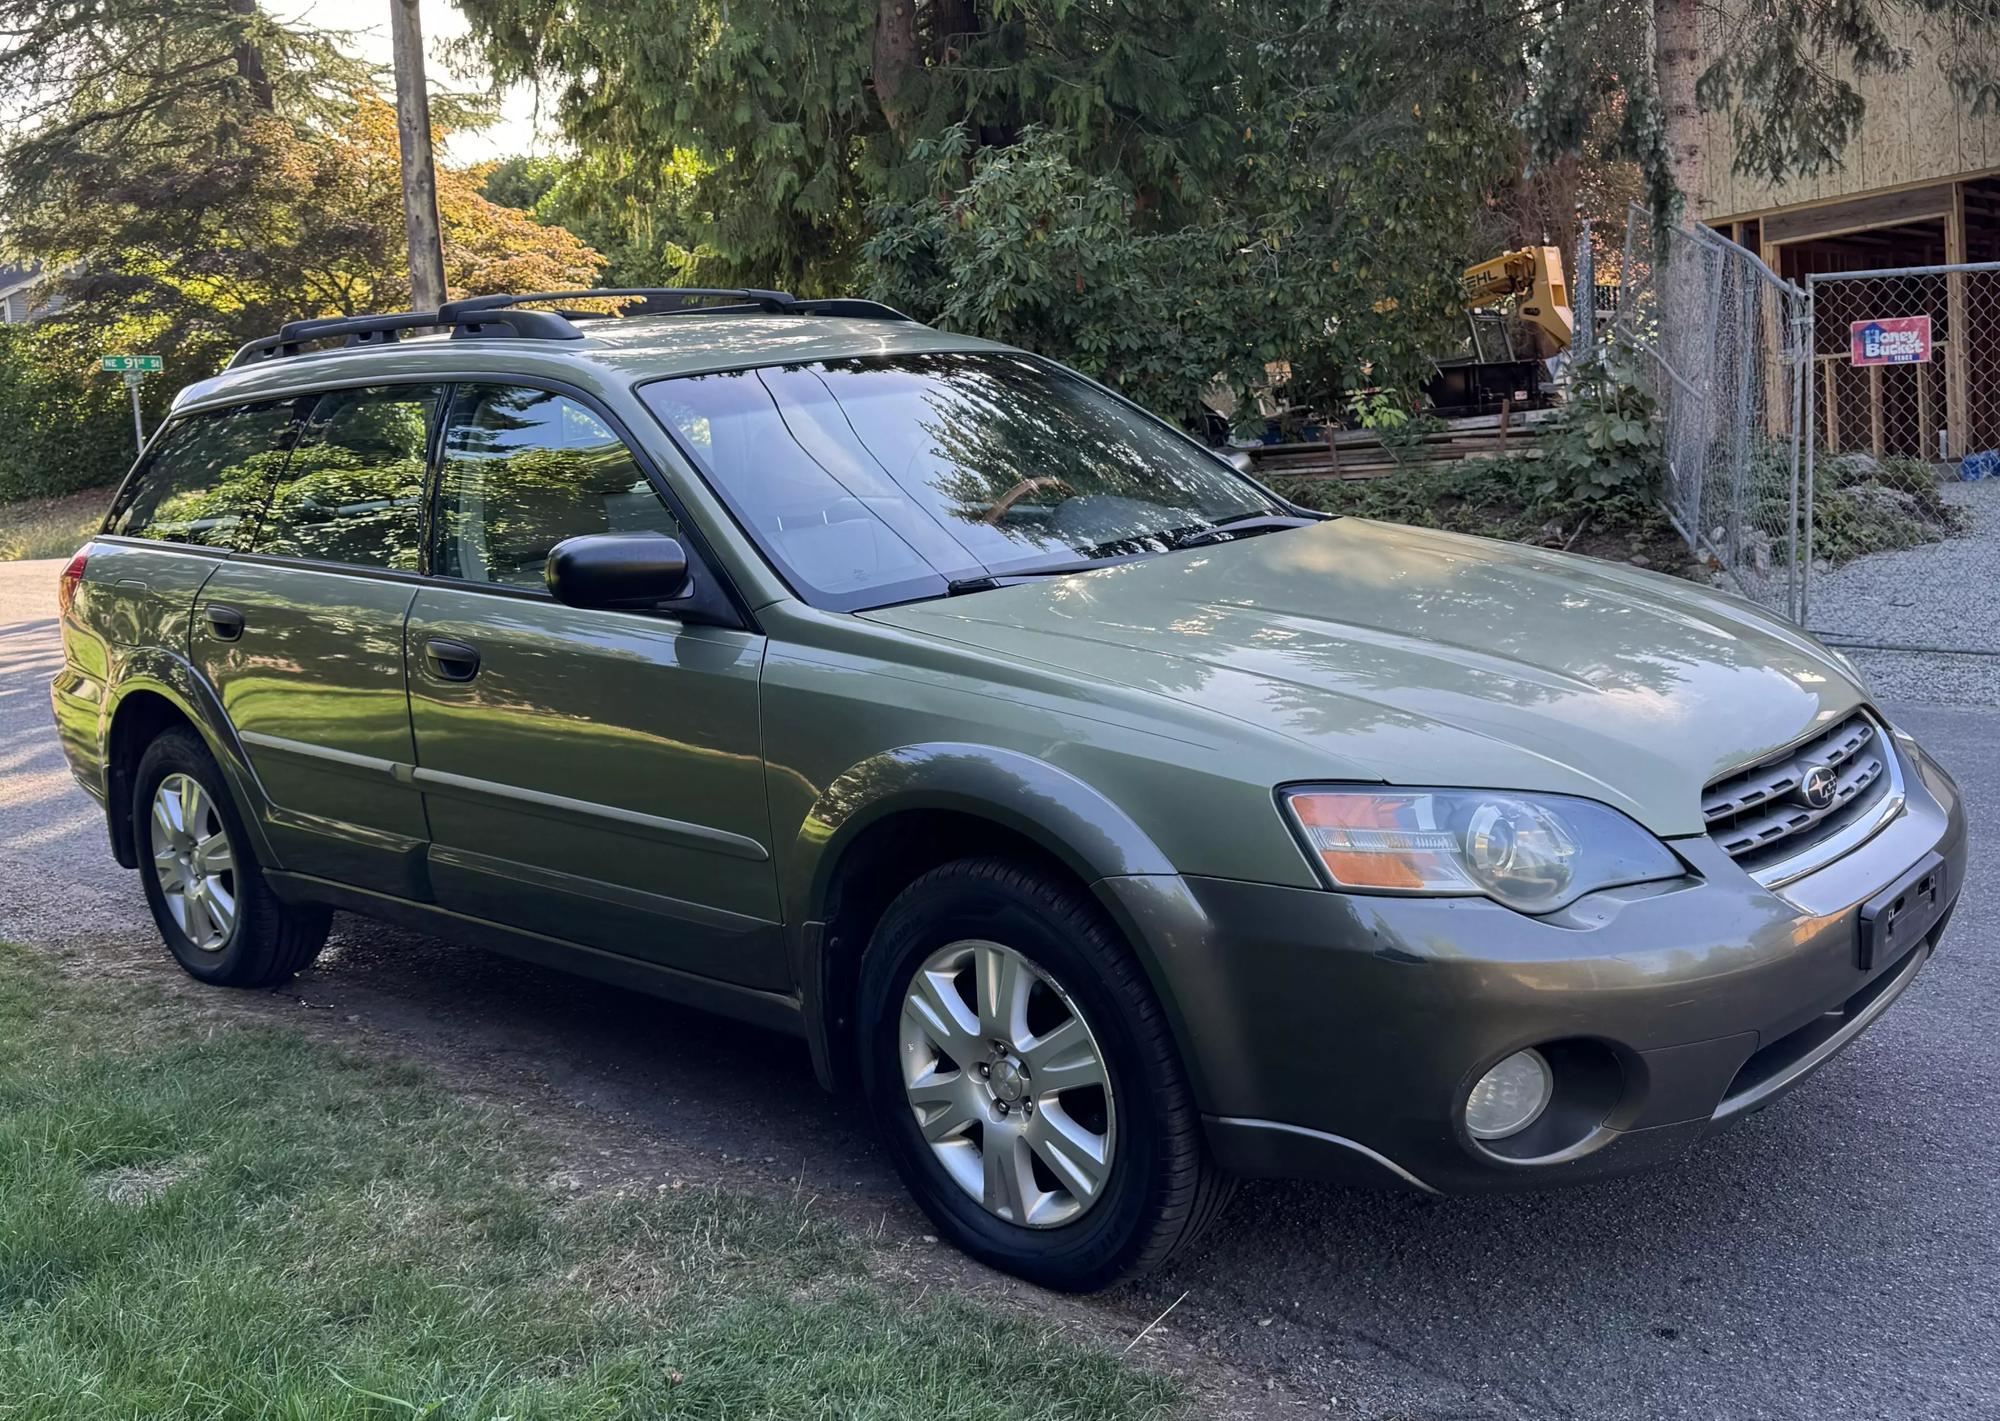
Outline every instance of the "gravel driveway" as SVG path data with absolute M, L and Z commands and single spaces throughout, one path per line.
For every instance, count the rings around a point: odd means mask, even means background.
M 1546 1195 L 1442 1200 L 1296 1184 L 1251 1184 L 1205 1246 L 1144 1283 L 1086 1304 L 1109 1328 L 1129 1336 L 1179 1301 L 1138 1356 L 1226 1358 L 1235 1415 L 1303 1401 L 1323 1414 L 1380 1421 L 1396 1418 L 1945 1418 L 2000 1417 L 2000 1119 L 1992 1104 L 2000 1062 L 2000 880 L 1981 872 L 1967 886 L 1946 948 L 1876 1030 L 1791 1096 L 1660 1172 Z M 798 1187 L 918 1250 L 925 1234 L 849 1102 L 820 1094 L 799 1043 L 455 945 L 343 917 L 323 962 L 282 993 L 216 994 L 184 982 L 151 935 L 134 880 L 111 864 L 98 811 L 69 781 L 49 727 L 45 684 L 56 663 L 51 596 L 58 563 L 0 565 L 0 933 L 65 955 L 75 970 L 122 973 L 316 1026 L 368 1049 L 419 1058 L 499 1108 L 562 1118 L 579 1171 L 660 1167 L 767 1189 Z M 1958 774 L 1973 808 L 1973 864 L 2000 846 L 2000 714 L 1895 704 L 1890 709 Z M 972 1268 L 962 1286 L 996 1286 Z
M 1869 555 L 1812 579 L 1808 623 L 1814 631 L 1849 650 L 1881 697 L 1973 706 L 2000 707 L 2000 478 L 1967 483 L 1951 481 L 1942 486 L 1945 500 L 1968 511 L 1972 524 L 1964 535 L 1918 548 Z

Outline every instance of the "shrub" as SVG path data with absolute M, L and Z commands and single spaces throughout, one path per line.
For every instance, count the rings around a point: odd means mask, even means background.
M 1921 460 L 1895 457 L 1881 459 L 1860 452 L 1823 459 L 1816 464 L 1814 479 L 1814 557 L 1836 564 L 1873 552 L 1909 548 L 1948 537 L 1961 530 L 1962 514 L 1944 500 L 1940 483 L 1933 467 Z
M 0 327 L 0 502 L 64 494 L 109 482 L 121 476 L 135 457 L 129 400 L 118 378 L 98 372 L 98 351 L 85 333 L 56 321 Z
M 1654 399 L 1639 386 L 1631 369 L 1613 355 L 1601 352 L 1579 360 L 1571 369 L 1568 399 L 1555 418 L 1543 427 L 1540 494 L 1560 502 L 1589 501 L 1615 496 L 1656 497 L 1662 474 L 1661 444 Z

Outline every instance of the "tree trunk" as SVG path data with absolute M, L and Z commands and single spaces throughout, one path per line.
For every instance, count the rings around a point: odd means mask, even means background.
M 1682 198 L 1685 218 L 1696 221 L 1709 214 L 1705 181 L 1705 151 L 1702 118 L 1695 90 L 1704 65 L 1700 26 L 1703 0 L 1653 0 L 1654 62 L 1669 169 Z
M 935 62 L 941 66 L 954 62 L 967 40 L 976 33 L 978 23 L 973 0 L 932 0 L 932 53 Z
M 446 291 L 439 224 L 425 64 L 417 0 L 390 0 L 403 202 L 411 283 L 411 309 L 432 312 L 445 301 Z
M 879 105 L 894 137 L 905 145 L 910 140 L 921 60 L 914 0 L 879 0 L 872 49 L 872 82 Z
M 275 112 L 275 94 L 260 50 L 245 34 L 234 47 L 233 57 L 237 75 L 249 85 L 255 107 L 266 113 Z M 229 0 L 229 8 L 233 14 L 250 19 L 255 17 L 257 10 L 256 0 Z

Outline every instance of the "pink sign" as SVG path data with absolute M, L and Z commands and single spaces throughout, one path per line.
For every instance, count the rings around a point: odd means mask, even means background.
M 1931 316 L 1919 315 L 1852 322 L 1850 330 L 1851 342 L 1851 363 L 1856 366 L 1867 366 L 1929 362 L 1932 357 Z

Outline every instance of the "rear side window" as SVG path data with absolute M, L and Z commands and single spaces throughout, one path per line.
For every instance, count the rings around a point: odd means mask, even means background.
M 678 536 L 680 528 L 626 447 L 591 409 L 567 397 L 534 388 L 463 384 L 456 389 L 444 438 L 433 571 L 446 577 L 542 589 L 548 553 L 562 540 L 579 535 L 652 531 Z
M 148 461 L 123 488 L 106 522 L 104 532 L 233 550 L 240 546 L 284 462 L 295 429 L 293 401 L 282 401 L 195 414 L 177 419 L 163 434 Z
M 401 385 L 328 392 L 316 400 L 255 532 L 254 551 L 371 568 L 418 570 L 428 442 L 444 393 L 439 385 Z

